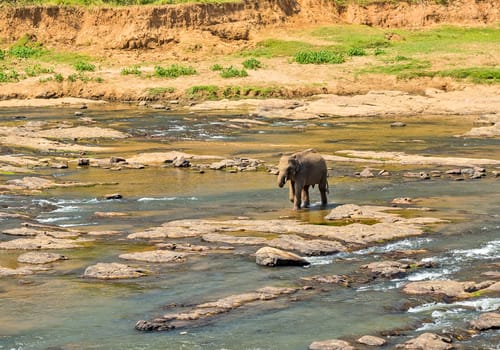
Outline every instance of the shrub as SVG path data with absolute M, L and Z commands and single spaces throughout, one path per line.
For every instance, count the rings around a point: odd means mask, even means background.
M 385 54 L 385 51 L 382 49 L 378 47 L 374 50 L 374 55 L 377 56 Z
M 19 79 L 19 75 L 16 71 L 12 70 L 5 72 L 2 70 L 0 70 L 0 82 L 5 83 L 5 82 L 9 82 L 18 81 Z
M 348 56 L 365 56 L 366 54 L 365 50 L 362 48 L 357 47 L 353 47 L 349 49 L 348 50 L 347 52 Z
M 211 68 L 212 71 L 221 71 L 223 70 L 223 66 L 222 66 L 219 64 L 214 64 Z
M 140 76 L 142 73 L 139 65 L 134 65 L 134 66 L 123 68 L 121 71 L 121 75 L 136 75 Z
M 36 42 L 32 40 L 30 36 L 25 35 L 17 41 L 9 50 L 9 55 L 17 58 L 21 58 L 25 59 L 37 56 L 39 56 L 43 53 L 43 49 L 41 44 Z
M 85 61 L 79 61 L 74 64 L 74 67 L 77 71 L 82 72 L 87 71 L 91 71 L 91 72 L 95 71 L 95 65 Z
M 226 68 L 223 69 L 220 74 L 223 78 L 243 77 L 249 76 L 245 69 L 239 70 L 231 65 L 230 67 Z
M 160 77 L 175 78 L 180 76 L 197 74 L 197 71 L 192 67 L 188 66 L 188 67 L 176 64 L 174 64 L 170 66 L 165 68 L 160 66 L 155 66 L 154 71 L 155 69 L 155 76 Z
M 332 52 L 330 51 L 322 50 L 320 51 L 304 51 L 298 52 L 295 56 L 295 61 L 300 64 L 323 64 L 327 63 L 332 64 L 339 64 L 345 62 L 344 56 L 341 54 Z
M 250 59 L 245 60 L 242 64 L 244 68 L 249 69 L 257 69 L 262 67 L 260 66 L 262 66 L 260 61 L 254 58 L 250 58 Z
M 217 98 L 218 91 L 218 87 L 214 85 L 199 85 L 197 86 L 193 86 L 190 88 L 186 90 L 187 95 L 191 97 L 192 98 L 201 97 L 205 97 L 210 99 L 214 99 Z
M 35 64 L 37 65 L 26 67 L 25 69 L 26 75 L 30 77 L 35 77 L 41 74 L 52 73 L 54 72 L 54 68 L 45 68 L 38 64 Z
M 62 74 L 58 73 L 54 75 L 54 77 L 55 81 L 59 82 L 63 82 L 64 78 L 63 78 Z

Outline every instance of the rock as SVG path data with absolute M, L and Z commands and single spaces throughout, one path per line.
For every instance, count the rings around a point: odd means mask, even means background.
M 372 171 L 368 168 L 366 168 L 362 171 L 361 172 L 359 176 L 363 178 L 370 178 L 374 177 L 374 175 Z
M 36 236 L 43 233 L 43 231 L 32 228 L 26 227 L 22 227 L 20 228 L 9 229 L 1 232 L 8 235 L 19 236 Z
M 78 246 L 77 241 L 69 239 L 62 239 L 54 238 L 44 234 L 40 234 L 33 238 L 21 238 L 5 242 L 0 243 L 0 249 L 8 249 L 6 250 L 15 249 L 31 250 L 48 249 L 67 249 L 80 247 Z
M 96 217 L 101 218 L 105 218 L 122 217 L 129 216 L 129 214 L 128 213 L 118 212 L 95 212 L 94 215 Z
M 190 161 L 181 156 L 182 157 L 175 158 L 172 163 L 173 166 L 176 167 L 190 167 L 191 165 Z
M 308 282 L 318 283 L 325 284 L 337 284 L 341 285 L 345 287 L 349 287 L 351 282 L 348 276 L 342 275 L 328 275 L 324 276 L 320 275 L 314 275 L 316 276 L 302 277 L 301 280 Z
M 161 317 L 156 318 L 150 321 L 141 320 L 137 322 L 135 328 L 141 331 L 165 331 L 196 324 L 216 316 L 230 312 L 249 304 L 254 305 L 261 304 L 295 293 L 299 290 L 294 288 L 264 287 L 254 292 L 245 293 L 236 295 L 232 295 L 218 300 L 193 306 L 190 310 L 182 312 L 167 314 Z
M 403 174 L 403 177 L 410 178 L 418 178 L 424 180 L 430 179 L 430 175 L 428 173 L 424 172 L 414 173 L 416 172 L 407 172 Z
M 151 251 L 132 253 L 118 255 L 121 259 L 130 260 L 134 260 L 155 263 L 181 263 L 186 261 L 186 254 L 183 253 L 164 250 L 154 250 L 156 251 Z
M 382 346 L 386 344 L 387 343 L 385 339 L 378 337 L 367 335 L 365 335 L 358 339 L 357 340 L 358 343 L 370 346 Z
M 451 343 L 451 339 L 447 338 L 431 333 L 424 333 L 419 336 L 404 343 L 396 346 L 397 349 L 418 350 L 446 350 L 455 348 Z
M 262 245 L 267 243 L 268 241 L 267 239 L 258 237 L 250 237 L 234 236 L 215 233 L 210 233 L 202 236 L 202 240 L 206 242 L 217 242 L 229 244 L 255 245 Z
M 311 240 L 307 240 L 297 235 L 291 234 L 287 235 L 282 235 L 279 237 L 267 242 L 269 246 L 285 250 L 292 250 L 308 256 L 315 256 L 333 254 L 342 251 L 346 251 L 346 249 L 340 242 L 314 239 Z
M 408 205 L 412 204 L 413 199 L 409 197 L 403 197 L 401 198 L 396 198 L 391 201 L 391 204 L 404 205 Z
M 316 341 L 310 344 L 308 349 L 311 350 L 357 350 L 346 341 L 335 339 L 330 339 L 332 340 Z
M 470 321 L 470 324 L 473 329 L 482 331 L 484 330 L 495 329 L 499 329 L 500 327 L 500 313 L 496 312 L 488 312 L 490 313 L 485 313 L 480 315 L 477 319 Z
M 124 197 L 121 194 L 117 193 L 112 193 L 114 194 L 109 194 L 105 195 L 105 199 L 110 200 L 118 199 L 122 199 Z
M 394 127 L 404 127 L 407 125 L 403 122 L 394 122 L 389 126 Z
M 21 267 L 14 269 L 2 267 L 0 265 L 0 277 L 18 276 L 21 275 L 30 275 L 38 271 L 45 271 L 49 270 L 47 268 L 39 267 Z
M 166 106 L 162 104 L 154 104 L 150 106 L 152 109 L 165 109 Z
M 305 266 L 310 264 L 308 261 L 297 255 L 289 252 L 274 248 L 270 247 L 263 247 L 256 252 L 256 263 L 259 265 L 271 267 L 278 266 Z
M 381 262 L 375 262 L 361 266 L 362 269 L 368 269 L 372 273 L 378 276 L 389 278 L 398 276 L 399 277 L 403 276 L 407 271 L 410 267 L 410 265 L 396 261 L 383 261 Z
M 495 285 L 495 281 L 485 281 L 480 283 L 470 282 L 471 281 L 463 282 L 448 280 L 437 280 L 435 281 L 420 281 L 408 283 L 403 289 L 404 292 L 408 294 L 421 295 L 427 295 L 444 296 L 454 298 L 467 298 L 472 296 L 474 292 L 482 290 L 492 290 Z
M 80 166 L 89 166 L 90 164 L 90 159 L 86 158 L 79 158 L 78 161 L 77 165 Z
M 148 274 L 148 271 L 132 267 L 131 266 L 117 263 L 100 263 L 87 267 L 85 270 L 83 277 L 90 278 L 102 279 L 106 280 L 115 279 L 121 279 L 136 278 L 144 276 Z
M 47 252 L 31 252 L 20 255 L 17 260 L 17 261 L 21 263 L 38 264 L 44 264 L 62 260 L 67 260 L 68 258 L 66 256 L 59 254 Z

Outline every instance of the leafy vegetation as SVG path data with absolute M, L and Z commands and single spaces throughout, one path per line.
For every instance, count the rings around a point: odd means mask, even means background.
M 245 60 L 242 64 L 244 68 L 249 69 L 255 70 L 261 68 L 262 66 L 261 62 L 258 60 L 254 58 L 250 58 L 250 59 Z
M 27 59 L 33 57 L 37 57 L 41 55 L 44 51 L 41 44 L 37 42 L 32 40 L 32 38 L 28 35 L 24 35 L 10 48 L 8 52 L 10 56 L 20 59 Z
M 304 51 L 298 52 L 295 56 L 295 61 L 300 64 L 337 64 L 344 63 L 345 59 L 343 55 L 339 53 L 334 52 L 325 50 L 321 50 L 319 51 Z
M 217 98 L 217 95 L 218 87 L 214 85 L 196 85 L 198 86 L 193 86 L 187 89 L 186 93 L 187 93 L 188 97 L 193 98 L 202 98 L 213 99 Z
M 19 74 L 14 70 L 7 70 L 9 71 L 0 70 L 0 83 L 14 82 L 19 80 Z
M 201 85 L 189 88 L 186 92 L 189 97 L 195 99 L 211 99 L 226 98 L 230 99 L 253 98 L 257 97 L 260 98 L 265 98 L 273 96 L 280 96 L 281 92 L 281 88 L 277 87 L 266 87 L 244 86 L 234 86 L 220 87 L 213 85 Z
M 173 93 L 175 92 L 175 88 L 171 87 L 156 87 L 152 88 L 148 88 L 147 91 L 148 96 L 153 97 L 157 97 L 162 96 L 168 93 Z
M 222 71 L 224 69 L 222 65 L 218 64 L 213 64 L 215 65 L 212 65 L 210 69 L 213 71 Z
M 120 71 L 121 75 L 135 75 L 139 76 L 143 74 L 142 73 L 139 65 L 132 65 L 134 66 L 124 68 Z
M 54 73 L 54 69 L 53 67 L 47 68 L 48 67 L 43 67 L 39 64 L 35 64 L 34 66 L 28 66 L 24 68 L 25 72 L 28 77 L 35 77 L 40 75 L 41 74 Z
M 166 67 L 159 66 L 155 66 L 154 71 L 155 71 L 154 75 L 158 77 L 171 78 L 176 78 L 181 76 L 198 74 L 197 73 L 196 69 L 190 66 L 184 66 L 176 64 L 172 64 L 171 66 L 164 68 Z
M 244 77 L 248 76 L 248 75 L 247 71 L 243 69 L 239 70 L 236 68 L 232 66 L 228 66 L 230 67 L 224 68 L 222 69 L 220 73 L 221 77 L 226 78 L 240 77 Z
M 79 72 L 87 72 L 85 71 L 91 72 L 95 71 L 96 68 L 95 65 L 86 61 L 79 61 L 74 64 L 75 71 L 76 70 Z

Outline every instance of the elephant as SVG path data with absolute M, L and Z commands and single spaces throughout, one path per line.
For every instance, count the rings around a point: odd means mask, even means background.
M 304 207 L 308 208 L 310 203 L 309 192 L 309 187 L 318 184 L 321 197 L 321 205 L 326 207 L 327 203 L 328 183 L 327 179 L 328 173 L 326 163 L 323 157 L 313 149 L 309 149 L 295 153 L 289 156 L 282 156 L 279 162 L 278 169 L 278 186 L 282 188 L 289 179 L 290 183 L 289 199 L 294 203 L 293 210 L 299 210 L 303 201 Z

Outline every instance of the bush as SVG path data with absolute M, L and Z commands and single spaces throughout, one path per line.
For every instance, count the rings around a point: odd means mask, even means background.
M 155 66 L 154 71 L 155 69 L 155 76 L 160 77 L 175 78 L 180 76 L 197 74 L 197 71 L 192 67 L 188 66 L 188 67 L 176 64 L 174 64 L 170 66 L 165 68 L 160 66 Z
M 223 70 L 223 66 L 222 66 L 219 64 L 214 64 L 211 68 L 212 71 L 221 71 Z
M 62 74 L 58 73 L 54 75 L 54 77 L 55 81 L 59 82 L 63 82 L 64 78 L 63 78 Z
M 142 73 L 139 65 L 134 65 L 134 66 L 123 68 L 121 71 L 121 75 L 136 75 L 140 76 Z
M 200 97 L 200 98 L 204 97 L 209 99 L 213 99 L 217 98 L 218 91 L 218 87 L 214 85 L 200 85 L 196 86 L 193 86 L 190 88 L 186 90 L 187 95 L 191 97 L 192 98 Z
M 324 50 L 319 51 L 304 51 L 298 52 L 295 56 L 295 61 L 300 64 L 323 64 L 327 63 L 332 64 L 338 64 L 346 62 L 342 54 Z
M 29 77 L 35 77 L 41 74 L 52 73 L 54 72 L 54 68 L 45 68 L 38 64 L 35 64 L 37 65 L 26 67 L 25 69 L 26 75 Z
M 254 58 L 251 58 L 246 60 L 242 63 L 244 68 L 249 69 L 254 69 L 254 70 L 262 67 L 261 62 L 258 60 Z
M 13 57 L 25 59 L 37 56 L 39 56 L 43 53 L 43 49 L 40 43 L 33 41 L 29 35 L 25 35 L 16 42 L 9 50 L 9 55 L 13 56 Z
M 19 75 L 16 71 L 12 70 L 5 72 L 2 70 L 0 70 L 0 81 L 1 83 L 17 81 L 19 80 Z
M 239 70 L 238 69 L 231 66 L 227 68 L 225 68 L 223 69 L 220 74 L 222 78 L 244 77 L 248 76 L 248 74 L 245 69 Z
M 92 72 L 95 71 L 95 65 L 85 61 L 79 61 L 74 64 L 74 68 L 79 72 L 90 71 Z
M 365 50 L 362 48 L 357 47 L 353 47 L 349 49 L 348 50 L 347 52 L 348 56 L 365 56 L 366 54 Z

